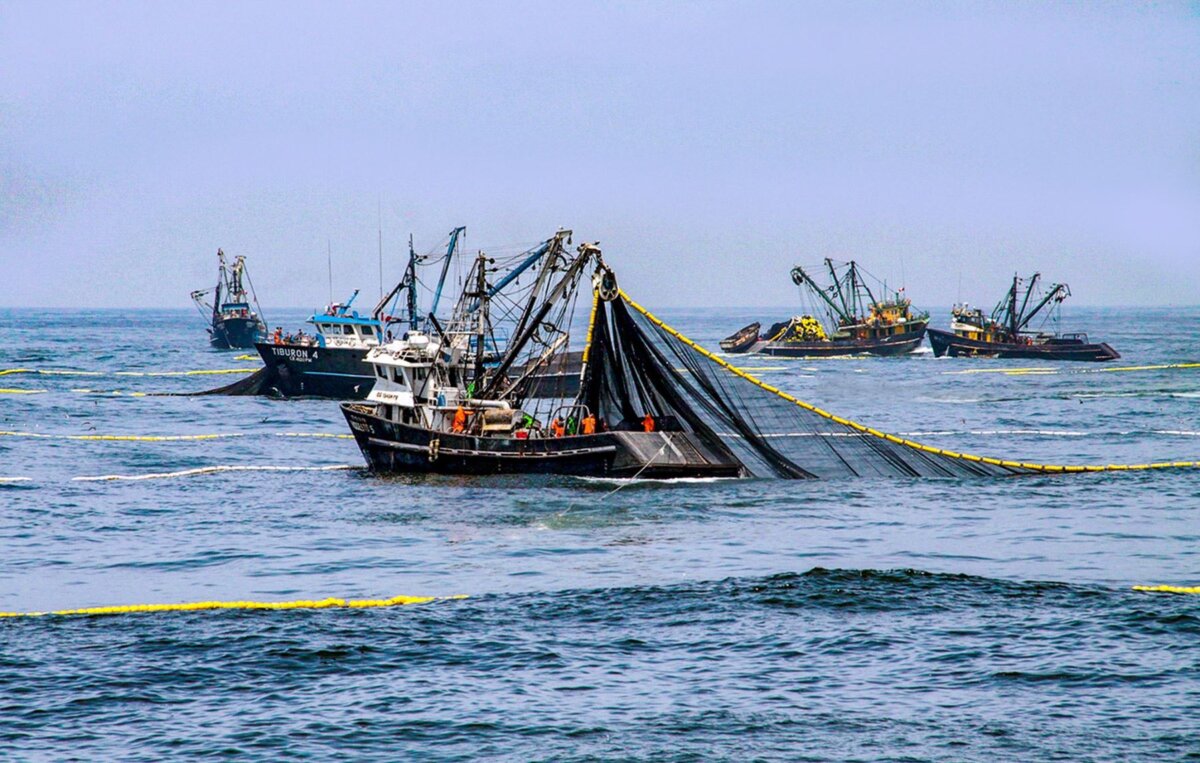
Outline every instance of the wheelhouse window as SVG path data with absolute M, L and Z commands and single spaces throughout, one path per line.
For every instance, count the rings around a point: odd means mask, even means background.
M 362 332 L 364 336 L 373 336 L 374 332 L 373 327 L 368 325 L 362 326 Z

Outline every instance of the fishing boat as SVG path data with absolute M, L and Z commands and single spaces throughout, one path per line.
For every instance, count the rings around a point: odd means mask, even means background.
M 661 477 L 740 476 L 743 466 L 710 430 L 642 400 L 633 403 L 628 385 L 614 381 L 621 363 L 607 318 L 597 316 L 619 296 L 614 273 L 604 264 L 599 246 L 585 243 L 569 251 L 571 231 L 561 230 L 551 240 L 535 277 L 506 313 L 495 298 L 496 286 L 511 276 L 494 273 L 482 252 L 471 270 L 453 315 L 445 326 L 431 316 L 431 332 L 415 331 L 367 352 L 377 380 L 366 402 L 342 403 L 342 411 L 369 467 L 376 472 L 430 472 L 460 474 L 534 473 L 611 477 Z M 542 371 L 569 348 L 572 308 L 590 269 L 592 273 L 592 312 L 580 364 L 579 383 L 574 394 L 536 394 L 545 381 Z M 508 325 L 510 338 L 496 364 L 485 363 L 486 349 L 501 323 Z
M 305 334 L 303 330 L 294 335 L 284 335 L 281 328 L 276 328 L 269 341 L 258 342 L 254 345 L 265 364 L 264 374 L 270 378 L 269 388 L 272 393 L 285 397 L 307 396 L 341 398 L 361 398 L 366 396 L 375 380 L 364 358 L 370 348 L 378 345 L 383 331 L 382 322 L 373 316 L 363 316 L 351 308 L 359 292 L 355 290 L 346 303 L 332 303 L 322 311 L 315 313 L 306 321 L 314 327 L 312 334 Z
M 361 315 L 351 307 L 359 293 L 357 289 L 345 303 L 334 303 L 311 316 L 307 322 L 313 326 L 312 334 L 285 335 L 278 326 L 270 337 L 258 342 L 254 345 L 266 365 L 254 385 L 255 391 L 291 398 L 303 396 L 343 399 L 364 399 L 374 386 L 375 377 L 366 358 L 368 351 L 387 339 L 389 334 L 419 328 L 422 324 L 418 308 L 418 267 L 442 265 L 432 306 L 435 313 L 449 269 L 466 229 L 460 226 L 451 231 L 444 255 L 416 255 L 410 238 L 408 262 L 402 277 L 379 301 L 369 315 Z M 395 315 L 402 296 L 404 300 L 400 315 Z
M 915 313 L 903 289 L 889 293 L 885 284 L 877 283 L 879 298 L 864 279 L 864 272 L 854 260 L 839 266 L 827 257 L 824 262 L 832 284 L 824 287 L 799 265 L 789 273 L 793 282 L 816 300 L 828 322 L 823 322 L 809 313 L 773 325 L 764 333 L 760 333 L 761 324 L 753 323 L 721 341 L 720 346 L 726 353 L 750 353 L 784 357 L 825 357 L 859 354 L 890 356 L 913 352 L 922 344 L 929 318 L 928 313 Z
M 251 285 L 248 292 L 244 285 L 250 282 L 243 255 L 236 256 L 231 264 L 227 264 L 224 252 L 218 248 L 219 271 L 216 286 L 212 289 L 192 291 L 191 297 L 203 316 L 210 324 L 208 330 L 211 345 L 218 349 L 249 348 L 266 337 L 266 327 L 261 316 L 261 311 Z M 210 305 L 206 300 L 210 293 L 213 299 Z
M 1004 297 L 989 315 L 967 304 L 955 305 L 952 310 L 951 331 L 928 329 L 930 342 L 937 357 L 987 357 L 1099 362 L 1117 359 L 1121 356 L 1107 343 L 1092 343 L 1085 332 L 1060 333 L 1028 329 L 1035 317 L 1044 312 L 1047 317 L 1060 315 L 1062 303 L 1071 295 L 1069 287 L 1061 283 L 1052 284 L 1039 298 L 1040 272 L 1024 280 L 1016 275 Z

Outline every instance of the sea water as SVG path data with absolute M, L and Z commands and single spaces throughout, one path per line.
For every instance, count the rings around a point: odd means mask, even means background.
M 14 760 L 325 759 L 977 760 L 1175 760 L 1200 755 L 1200 597 L 1134 592 L 1137 584 L 1200 585 L 1200 469 L 961 480 L 716 481 L 622 482 L 560 478 L 377 477 L 369 474 L 333 400 L 160 396 L 221 386 L 258 365 L 251 351 L 209 350 L 200 319 L 185 311 L 0 311 L 0 371 L 0 414 L 0 611 L 22 611 L 165 602 L 467 595 L 387 609 L 196 612 L 0 619 L 0 758 Z M 912 357 L 790 360 L 744 356 L 731 359 L 770 383 L 836 414 L 939 447 L 1015 460 L 1084 464 L 1200 460 L 1199 310 L 1076 310 L 1064 327 L 1111 343 L 1124 357 L 1108 365 Z M 662 310 L 662 318 L 708 347 L 749 322 L 785 319 L 784 311 Z M 270 325 L 298 326 L 305 313 L 275 309 Z

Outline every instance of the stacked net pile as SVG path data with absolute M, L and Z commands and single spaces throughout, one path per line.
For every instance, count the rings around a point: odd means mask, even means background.
M 1064 470 L 955 453 L 907 441 L 829 414 L 783 393 L 738 370 L 687 339 L 622 295 L 622 299 L 599 303 L 581 401 L 618 429 L 637 428 L 642 417 L 649 414 L 667 430 L 677 428 L 693 432 L 698 438 L 741 463 L 747 476 L 796 478 L 883 477 L 951 477 L 996 476 L 1037 471 Z

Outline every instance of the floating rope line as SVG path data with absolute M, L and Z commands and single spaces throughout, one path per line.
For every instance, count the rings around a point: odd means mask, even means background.
M 1200 594 L 1200 586 L 1188 587 L 1165 585 L 1150 586 L 1138 585 L 1132 587 L 1134 591 L 1160 593 L 1187 594 Z
M 361 466 L 350 464 L 340 464 L 336 465 L 312 466 L 238 465 L 220 465 L 196 468 L 172 472 L 152 473 L 137 475 L 115 475 L 81 476 L 73 477 L 71 481 L 90 482 L 115 481 L 135 481 L 187 477 L 209 474 L 229 472 L 292 472 L 315 471 L 340 471 L 360 469 Z
M 246 433 L 201 434 L 185 435 L 116 435 L 104 434 L 82 435 L 59 435 L 18 431 L 0 431 L 0 437 L 15 437 L 77 441 L 133 441 L 158 442 L 195 441 L 245 437 Z
M 295 438 L 322 438 L 345 439 L 354 439 L 354 435 L 341 433 L 275 433 L 275 436 Z
M 312 438 L 353 439 L 353 435 L 336 433 L 269 432 L 259 433 L 224 433 L 169 435 L 127 435 L 105 434 L 80 434 L 68 435 L 39 433 L 23 431 L 0 431 L 0 437 L 13 437 L 75 441 L 112 441 L 165 442 L 201 441 L 260 436 L 272 436 L 296 438 Z
M 302 600 L 275 602 L 243 601 L 209 601 L 182 603 L 121 605 L 38 612 L 0 612 L 0 618 L 31 618 L 48 616 L 107 615 L 142 613 L 208 611 L 215 610 L 286 610 L 309 609 L 359 609 L 403 606 L 445 600 L 464 599 L 465 595 L 441 597 L 401 596 L 384 599 L 350 599 L 330 598 L 315 600 Z
M 0 388 L 0 394 L 24 395 L 31 394 L 40 394 L 48 392 L 48 390 L 42 389 L 32 389 L 10 388 Z
M 94 371 L 19 368 L 7 369 L 0 369 L 0 376 L 23 374 L 54 376 L 75 376 L 98 377 L 110 376 L 137 377 L 203 376 L 208 375 L 239 374 L 248 374 L 260 369 L 254 367 L 232 369 L 205 369 L 182 371 L 114 371 L 110 372 Z
M 694 351 L 738 377 L 803 409 L 862 434 L 881 439 L 904 447 L 942 457 L 992 465 L 1021 472 L 1056 473 L 1071 473 L 1200 468 L 1200 461 L 1175 461 L 1138 464 L 1078 465 L 1057 465 L 1012 461 L 979 456 L 951 451 L 926 445 L 877 430 L 820 409 L 758 379 L 702 347 L 661 320 L 636 302 L 621 289 L 620 295 L 624 302 L 662 330 Z
M 972 369 L 942 372 L 943 375 L 962 375 L 995 373 L 1012 376 L 1029 375 L 1066 375 L 1133 372 L 1176 369 L 1195 369 L 1200 368 L 1200 363 L 1182 363 L 1099 368 L 1093 369 L 1026 368 L 1000 368 Z

